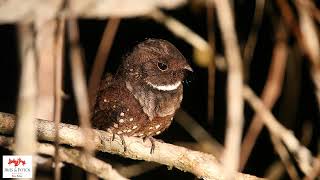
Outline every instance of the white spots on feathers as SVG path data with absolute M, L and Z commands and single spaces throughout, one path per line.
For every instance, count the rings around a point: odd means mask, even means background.
M 132 122 L 133 120 L 133 118 L 130 118 L 129 121 Z
M 122 113 L 121 111 L 120 116 L 123 117 L 124 115 L 123 111 Z
M 159 129 L 160 127 L 159 123 L 158 125 L 155 126 L 156 129 Z
M 118 128 L 118 124 L 114 123 L 113 126 L 116 128 Z
M 135 129 L 139 126 L 134 125 L 132 128 L 133 129 Z
M 161 133 L 161 131 L 157 131 L 156 133 L 157 135 Z
M 119 123 L 123 123 L 124 121 L 124 119 L 119 119 Z

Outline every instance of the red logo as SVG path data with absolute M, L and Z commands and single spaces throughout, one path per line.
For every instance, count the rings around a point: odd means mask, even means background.
M 20 163 L 24 166 L 26 164 L 25 160 L 23 160 L 20 158 L 19 157 L 16 161 L 16 159 L 12 159 L 12 161 L 9 157 L 8 164 L 9 166 L 12 162 L 13 163 L 15 167 L 19 165 L 20 165 Z

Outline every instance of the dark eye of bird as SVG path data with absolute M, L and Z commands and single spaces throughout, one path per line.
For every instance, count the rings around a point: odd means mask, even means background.
M 166 64 L 160 62 L 159 61 L 157 65 L 160 70 L 163 71 L 167 70 L 167 68 L 168 68 Z

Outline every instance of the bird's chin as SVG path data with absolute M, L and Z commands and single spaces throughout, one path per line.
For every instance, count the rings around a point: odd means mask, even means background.
M 173 91 L 177 89 L 179 89 L 177 88 L 181 85 L 181 81 L 177 81 L 176 83 L 163 85 L 158 85 L 153 83 L 149 81 L 147 81 L 147 84 L 153 88 L 158 90 L 161 91 Z

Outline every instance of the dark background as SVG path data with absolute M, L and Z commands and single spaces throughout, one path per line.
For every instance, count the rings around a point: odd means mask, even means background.
M 168 40 L 176 46 L 189 61 L 195 72 L 188 79 L 188 83 L 184 83 L 184 99 L 181 107 L 195 119 L 217 139 L 220 143 L 224 142 L 226 106 L 225 92 L 226 72 L 216 71 L 216 78 L 214 120 L 213 126 L 209 127 L 207 120 L 207 69 L 198 67 L 193 60 L 192 47 L 181 39 L 177 38 L 163 26 L 149 19 L 143 18 L 122 19 L 113 44 L 106 68 L 106 72 L 115 72 L 122 59 L 131 49 L 134 45 L 148 38 L 159 38 Z M 319 115 L 313 85 L 309 75 L 309 64 L 302 55 L 288 60 L 287 68 L 294 66 L 295 72 L 287 70 L 281 97 L 276 104 L 273 111 L 278 120 L 294 131 L 296 136 L 300 139 L 304 122 L 311 122 L 312 140 L 308 146 L 313 153 L 317 153 L 317 143 L 319 135 Z M 15 113 L 20 70 L 19 65 L 16 30 L 14 25 L 0 25 L 0 47 L 1 51 L 0 58 L 0 80 L 1 84 L 0 93 L 0 112 Z M 278 10 L 272 3 L 267 6 L 273 8 L 272 12 L 266 10 L 263 19 L 250 69 L 250 77 L 248 83 L 259 95 L 263 88 L 267 75 L 275 39 L 273 16 L 280 18 Z M 258 139 L 244 172 L 258 176 L 262 176 L 273 161 L 279 159 L 272 146 L 268 132 L 265 128 Z M 87 20 L 79 20 L 81 44 L 84 49 L 86 74 L 91 73 L 91 69 L 99 43 L 107 21 Z M 207 35 L 206 18 L 206 9 L 202 7 L 194 7 L 188 5 L 175 10 L 166 12 L 179 20 L 201 36 L 206 39 Z M 245 1 L 241 0 L 234 3 L 235 10 L 236 26 L 239 41 L 241 48 L 245 44 L 250 30 L 255 4 L 252 0 Z M 70 76 L 69 60 L 65 60 L 64 90 L 68 97 L 64 100 L 63 121 L 76 124 L 76 121 L 69 121 L 77 119 Z M 169 172 L 166 166 L 162 167 L 144 174 L 134 179 L 194 179 L 193 175 L 174 169 Z M 159 137 L 166 142 L 185 141 L 194 141 L 177 123 L 173 123 L 169 130 Z M 219 29 L 215 20 L 216 49 L 218 54 L 223 54 L 223 49 Z M 245 133 L 253 114 L 252 110 L 246 104 L 245 111 Z M 70 166 L 66 166 L 62 169 L 65 180 L 75 176 L 70 170 Z M 294 37 L 289 37 L 289 45 L 293 50 L 296 43 Z M 131 164 L 135 162 L 116 157 L 118 161 Z M 8 151 L 1 149 L 1 153 L 8 155 Z M 100 157 L 111 156 L 99 154 Z M 296 102 L 289 105 L 288 102 Z M 290 78 L 294 75 L 294 79 Z

